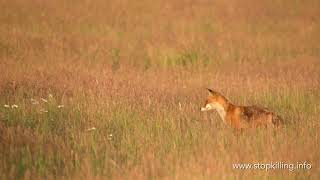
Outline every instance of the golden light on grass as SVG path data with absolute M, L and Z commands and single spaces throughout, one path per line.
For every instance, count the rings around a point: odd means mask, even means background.
M 0 102 L 3 106 L 0 110 L 0 179 L 193 179 L 283 179 L 320 178 L 319 105 L 320 95 L 320 20 L 320 0 L 297 1 L 286 0 L 278 1 L 255 1 L 251 0 L 237 1 L 189 1 L 175 0 L 165 3 L 161 1 L 106 1 L 100 0 L 90 1 L 23 1 L 13 0 L 0 6 Z M 240 105 L 255 104 L 267 107 L 284 118 L 286 125 L 283 129 L 260 129 L 247 131 L 239 135 L 222 123 L 216 112 L 200 113 L 200 108 L 207 95 L 205 87 L 211 87 L 227 96 L 233 102 Z M 295 171 L 281 170 L 233 170 L 232 163 L 285 162 L 289 163 L 304 162 L 312 165 L 312 169 Z

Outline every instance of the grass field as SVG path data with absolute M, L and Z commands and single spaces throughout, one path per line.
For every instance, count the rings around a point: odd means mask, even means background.
M 113 1 L 80 1 L 0 0 L 0 179 L 239 179 L 320 179 L 320 122 L 320 0 L 290 0 L 256 1 L 252 0 L 236 1 L 210 0 L 134 1 L 125 0 Z M 284 118 L 286 126 L 280 129 L 263 129 L 249 130 L 239 135 L 223 123 L 215 112 L 200 113 L 199 109 L 207 96 L 206 87 L 215 89 L 228 97 L 237 105 L 259 104 L 268 107 Z M 313 166 L 310 170 L 241 170 L 232 168 L 234 163 L 268 163 L 272 162 L 299 163 L 307 162 Z

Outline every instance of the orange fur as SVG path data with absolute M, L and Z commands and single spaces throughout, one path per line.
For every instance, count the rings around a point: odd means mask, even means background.
M 261 126 L 267 127 L 270 126 L 279 126 L 284 121 L 279 116 L 274 113 L 263 107 L 253 106 L 238 106 L 233 104 L 225 97 L 219 93 L 212 90 L 208 88 L 209 94 L 206 100 L 204 106 L 200 110 L 203 111 L 216 110 L 219 114 L 223 121 L 227 124 L 236 129 L 255 128 Z

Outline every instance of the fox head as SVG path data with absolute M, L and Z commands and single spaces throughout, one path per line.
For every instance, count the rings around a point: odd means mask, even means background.
M 199 110 L 203 111 L 218 110 L 216 111 L 221 112 L 225 111 L 225 106 L 226 106 L 228 102 L 226 98 L 219 93 L 214 91 L 210 89 L 206 89 L 209 91 L 209 94 L 204 104 L 204 106 Z

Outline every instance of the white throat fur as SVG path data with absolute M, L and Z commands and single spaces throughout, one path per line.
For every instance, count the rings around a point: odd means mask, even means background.
M 207 104 L 205 108 L 206 111 L 211 110 L 216 110 L 223 121 L 224 123 L 225 121 L 226 111 L 223 106 L 219 103 L 209 103 L 211 104 Z

